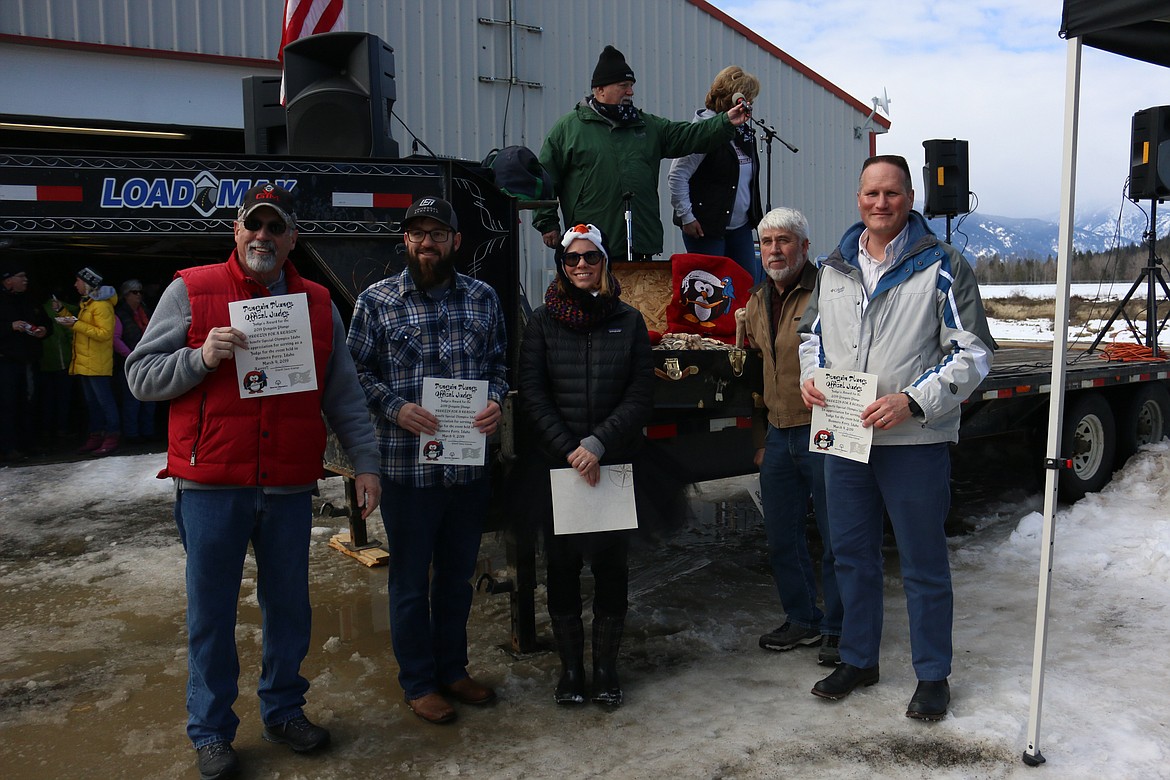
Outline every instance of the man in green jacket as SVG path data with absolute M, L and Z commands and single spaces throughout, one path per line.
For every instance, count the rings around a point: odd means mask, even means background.
M 710 150 L 731 140 L 734 126 L 742 125 L 749 117 L 743 105 L 736 105 L 726 113 L 698 123 L 671 121 L 639 110 L 632 104 L 635 76 L 621 52 L 607 45 L 599 58 L 592 77 L 592 94 L 556 122 L 545 140 L 539 159 L 552 176 L 567 228 L 582 222 L 597 225 L 610 242 L 611 260 L 646 260 L 664 250 L 658 191 L 659 168 L 662 160 Z M 554 206 L 537 210 L 533 223 L 548 247 L 556 247 L 563 232 Z M 633 256 L 628 258 L 623 193 L 632 193 Z

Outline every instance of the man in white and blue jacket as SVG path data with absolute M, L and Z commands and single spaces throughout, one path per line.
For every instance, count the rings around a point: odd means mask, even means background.
M 876 683 L 883 616 L 882 512 L 888 513 L 896 537 L 909 618 L 913 667 L 919 682 L 905 715 L 914 719 L 939 720 L 947 713 L 952 655 L 953 596 L 944 526 L 950 505 L 950 444 L 957 441 L 962 405 L 989 372 L 995 343 L 989 332 L 974 272 L 959 252 L 933 235 L 922 215 L 912 211 L 914 196 L 909 166 L 901 156 L 886 155 L 869 158 L 863 166 L 857 199 L 861 222 L 851 227 L 819 270 L 817 284 L 800 327 L 801 394 L 806 406 L 825 405 L 825 396 L 815 385 L 816 368 L 867 372 L 878 376 L 876 400 L 862 411 L 861 424 L 874 430 L 868 463 L 832 456 L 825 462 L 829 520 L 844 611 L 840 646 L 841 666 L 814 686 L 812 694 L 829 699 L 841 699 L 857 687 Z

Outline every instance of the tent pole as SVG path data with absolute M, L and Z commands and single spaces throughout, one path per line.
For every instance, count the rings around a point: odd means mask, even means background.
M 1051 583 L 1059 456 L 1065 393 L 1068 319 L 1074 212 L 1080 89 L 1081 37 L 1069 39 L 1067 46 L 1063 157 L 1062 161 L 1060 226 L 1057 268 L 1056 310 L 1054 322 L 1050 401 L 1046 455 L 1044 518 L 1041 541 L 1039 576 L 1027 747 L 1022 756 L 1025 765 L 1036 766 L 1045 762 L 1040 750 L 1040 730 Z

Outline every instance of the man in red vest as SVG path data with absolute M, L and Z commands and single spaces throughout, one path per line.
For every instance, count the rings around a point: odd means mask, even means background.
M 291 192 L 269 183 L 248 189 L 235 222 L 236 249 L 225 263 L 180 270 L 163 295 L 141 340 L 125 362 L 130 389 L 142 401 L 170 401 L 167 468 L 159 474 L 176 480 L 175 518 L 187 555 L 188 635 L 188 735 L 196 749 L 202 779 L 227 777 L 239 769 L 232 746 L 239 720 L 232 708 L 238 692 L 239 665 L 235 640 L 236 612 L 245 555 L 250 541 L 257 565 L 257 593 L 264 620 L 262 666 L 258 689 L 264 738 L 306 753 L 329 744 L 329 731 L 309 722 L 302 710 L 309 684 L 298 670 L 308 651 L 311 617 L 307 577 L 312 505 L 326 440 L 325 418 L 354 466 L 363 519 L 380 501 L 379 454 L 365 400 L 345 341 L 346 331 L 325 287 L 302 278 L 287 258 L 297 239 L 295 203 Z M 270 307 L 255 311 L 305 311 L 309 329 L 287 334 L 311 350 L 312 362 L 280 393 L 275 370 L 259 393 L 243 389 L 233 359 L 249 346 L 246 334 L 232 323 L 229 303 L 271 298 Z

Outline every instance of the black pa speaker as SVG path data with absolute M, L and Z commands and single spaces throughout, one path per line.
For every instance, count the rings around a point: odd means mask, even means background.
M 1152 199 L 1163 200 L 1170 197 L 1170 106 L 1160 106 L 1145 109 L 1134 114 L 1132 124 L 1129 196 L 1132 200 Z
M 245 135 L 245 152 L 250 155 L 288 154 L 285 108 L 280 104 L 280 76 L 248 76 L 243 78 L 243 100 Z
M 927 217 L 954 215 L 970 212 L 969 201 L 968 143 L 964 140 L 950 139 L 923 140 L 926 164 L 923 170 L 924 192 L 924 212 Z
M 289 153 L 298 155 L 391 158 L 398 157 L 398 146 L 389 133 L 391 110 L 396 97 L 394 74 L 393 49 L 375 35 L 359 32 L 330 32 L 302 38 L 286 45 L 284 51 L 284 71 Z

